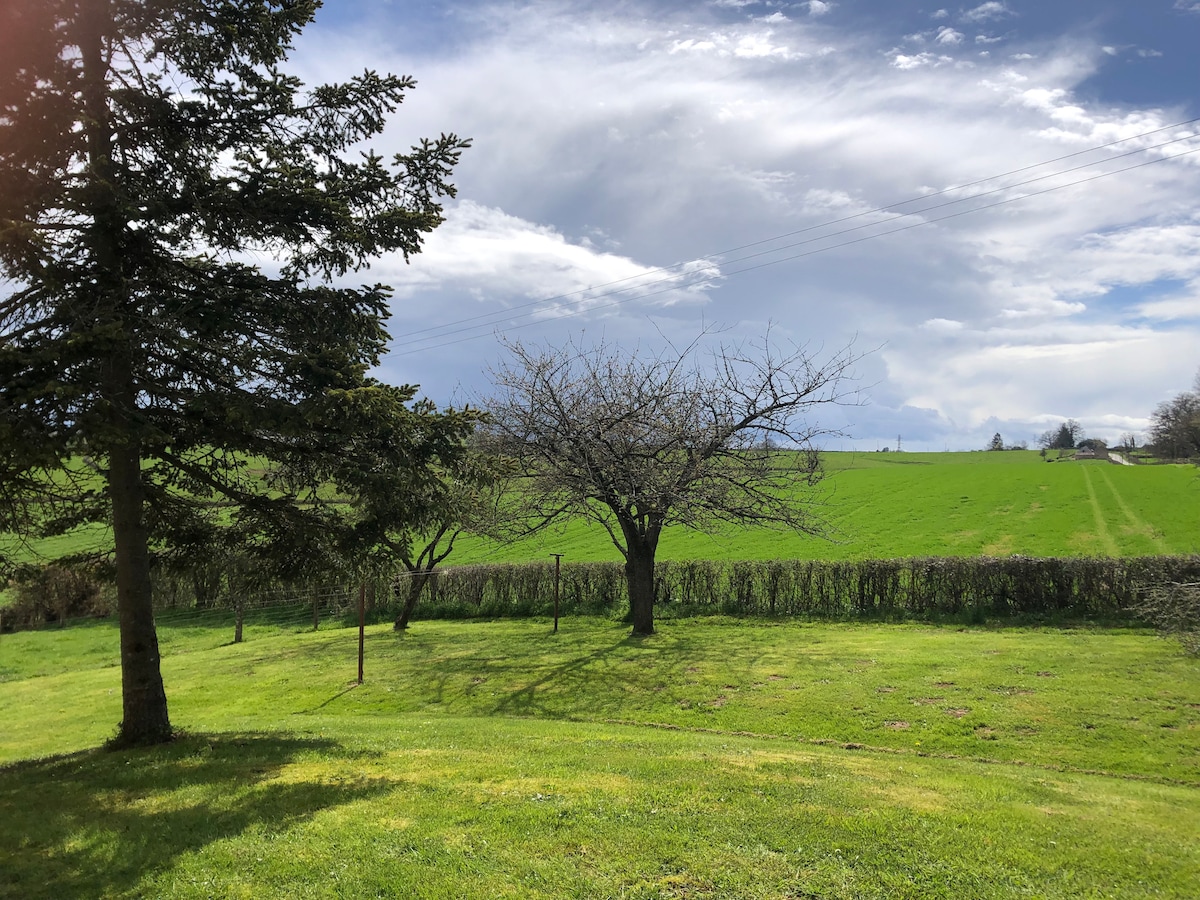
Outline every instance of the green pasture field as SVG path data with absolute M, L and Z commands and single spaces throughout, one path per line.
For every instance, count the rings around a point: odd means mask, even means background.
M 1180 465 L 1121 466 L 1101 461 L 1057 460 L 1048 464 L 1034 451 L 944 453 L 827 453 L 823 457 L 829 476 L 815 491 L 802 495 L 831 529 L 828 538 L 775 530 L 726 527 L 710 535 L 677 528 L 665 531 L 657 554 L 660 559 L 855 559 L 927 556 L 1131 556 L 1200 553 L 1200 477 L 1195 467 Z M 599 561 L 617 558 L 617 551 L 601 527 L 578 520 L 526 540 L 504 546 L 464 536 L 448 563 L 541 561 L 550 553 L 563 553 L 569 561 Z M 26 560 L 95 551 L 112 544 L 108 527 L 92 526 L 72 534 L 26 545 L 0 539 L 0 548 Z
M 633 639 L 625 626 L 601 619 L 565 619 L 557 636 L 545 621 L 421 622 L 400 638 L 385 626 L 367 629 L 365 684 L 356 685 L 356 630 L 249 627 L 246 644 L 232 645 L 232 624 L 216 614 L 161 627 L 164 673 L 174 721 L 187 735 L 165 748 L 113 752 L 96 750 L 120 716 L 116 629 L 109 623 L 0 636 L 0 814 L 0 897 L 793 898 L 1195 898 L 1200 892 L 1200 664 L 1146 631 L 784 623 L 717 618 L 670 621 L 653 637 Z
M 1196 467 L 1179 465 L 1122 466 L 1102 461 L 1057 460 L 1047 463 L 1034 451 L 944 453 L 828 453 L 823 456 L 828 476 L 809 496 L 818 515 L 830 525 L 829 538 L 773 530 L 726 527 L 710 535 L 679 529 L 666 529 L 659 545 L 658 559 L 857 559 L 929 556 L 1131 556 L 1200 553 L 1200 480 Z M 597 561 L 617 558 L 617 552 L 603 528 L 578 520 L 522 542 L 504 546 L 476 539 L 462 541 L 449 563 L 540 561 L 549 553 L 562 553 L 570 561 Z

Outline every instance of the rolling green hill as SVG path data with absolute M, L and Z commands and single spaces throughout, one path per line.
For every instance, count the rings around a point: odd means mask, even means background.
M 1058 460 L 1048 463 L 1033 451 L 947 453 L 830 453 L 824 456 L 828 477 L 809 497 L 831 529 L 828 538 L 770 530 L 726 528 L 712 535 L 668 528 L 659 547 L 659 559 L 842 559 L 1023 554 L 1037 556 L 1136 556 L 1200 552 L 1200 480 L 1194 467 L 1170 465 L 1121 466 L 1101 461 Z M 527 541 L 504 547 L 478 540 L 464 541 L 452 561 L 456 564 L 540 559 L 555 551 L 574 561 L 614 559 L 617 552 L 602 529 L 584 522 L 573 522 Z
M 1122 466 L 1100 461 L 1057 460 L 1048 464 L 1034 451 L 980 452 L 954 453 L 828 453 L 824 457 L 828 478 L 807 496 L 829 528 L 828 538 L 772 530 L 727 528 L 711 535 L 675 528 L 666 530 L 659 548 L 659 559 L 855 559 L 924 556 L 1024 555 L 1041 556 L 1131 556 L 1200 553 L 1200 477 L 1194 467 L 1175 465 Z M 449 563 L 518 562 L 545 558 L 550 552 L 563 553 L 568 561 L 597 561 L 617 559 L 617 552 L 601 527 L 577 520 L 528 540 L 505 546 L 472 538 L 462 539 Z M 107 528 L 98 526 L 19 549 L 12 540 L 2 545 L 30 558 L 96 549 L 111 539 Z

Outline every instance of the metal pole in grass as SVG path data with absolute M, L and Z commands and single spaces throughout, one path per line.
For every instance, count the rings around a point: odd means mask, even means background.
M 312 611 L 313 627 L 313 631 L 317 631 L 319 627 L 319 593 L 314 593 Z
M 365 595 L 366 587 L 365 582 L 361 582 L 359 590 L 358 605 L 359 633 L 358 638 L 358 684 L 363 684 L 364 656 L 365 609 Z
M 554 621 L 553 632 L 557 634 L 560 608 L 560 579 L 561 559 L 564 554 L 558 553 L 549 554 L 554 557 L 556 561 L 555 574 L 554 611 Z

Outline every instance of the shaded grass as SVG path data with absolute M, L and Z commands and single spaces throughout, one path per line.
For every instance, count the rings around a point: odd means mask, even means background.
M 265 627 L 232 646 L 227 629 L 164 626 L 164 671 L 174 719 L 191 734 L 164 748 L 106 753 L 86 749 L 109 735 L 119 714 L 119 671 L 112 665 L 117 631 L 111 625 L 0 637 L 0 663 L 10 669 L 0 694 L 0 759 L 20 760 L 0 769 L 0 897 L 422 897 L 822 898 L 1195 897 L 1200 890 L 1200 668 L 1165 641 L 1134 630 L 965 628 L 901 625 L 767 623 L 719 618 L 670 622 L 651 638 L 637 639 L 605 620 L 567 619 L 556 636 L 544 621 L 422 622 L 400 638 L 384 626 L 367 629 L 367 683 L 355 687 L 356 633 L 352 628 L 306 633 Z

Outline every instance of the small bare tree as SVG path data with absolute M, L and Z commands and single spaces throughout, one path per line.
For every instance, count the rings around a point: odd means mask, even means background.
M 858 357 L 848 347 L 822 360 L 802 346 L 781 353 L 768 336 L 761 345 L 751 348 L 720 346 L 702 366 L 699 338 L 681 352 L 674 348 L 658 353 L 625 352 L 613 346 L 545 348 L 509 343 L 511 359 L 493 372 L 497 394 L 488 403 L 491 437 L 527 481 L 520 498 L 531 521 L 542 526 L 563 515 L 584 516 L 602 525 L 624 558 L 633 634 L 653 634 L 654 557 L 663 528 L 672 524 L 705 531 L 721 523 L 779 527 L 820 534 L 824 525 L 798 497 L 798 489 L 815 484 L 821 477 L 816 440 L 832 433 L 806 418 L 816 407 L 852 400 L 844 386 Z
M 455 473 L 446 473 L 435 505 L 431 507 L 423 529 L 409 533 L 381 535 L 380 541 L 403 565 L 407 573 L 407 585 L 400 611 L 394 623 L 395 631 L 406 630 L 422 593 L 433 577 L 435 569 L 452 554 L 457 540 L 463 533 L 491 537 L 502 537 L 503 530 L 498 523 L 497 505 L 504 489 L 506 475 L 504 462 L 476 452 L 467 454 Z

